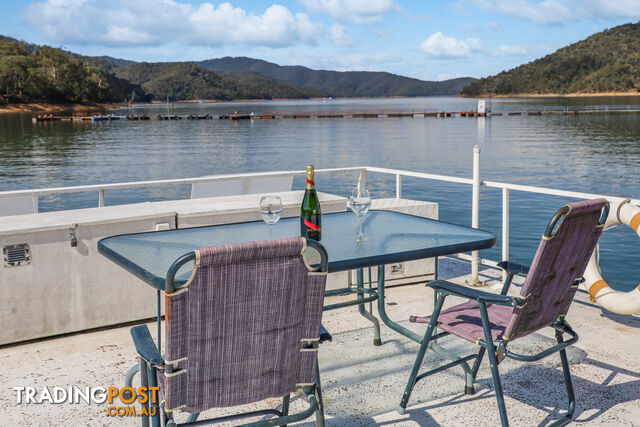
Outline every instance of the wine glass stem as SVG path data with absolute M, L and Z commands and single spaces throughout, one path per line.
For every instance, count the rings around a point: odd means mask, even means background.
M 272 238 L 272 236 L 273 224 L 269 224 L 269 240 L 273 239 Z
M 359 222 L 358 239 L 362 239 L 363 235 L 362 226 L 362 217 L 360 214 L 358 217 Z

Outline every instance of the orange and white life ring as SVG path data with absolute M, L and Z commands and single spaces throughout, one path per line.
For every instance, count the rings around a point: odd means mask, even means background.
M 582 285 L 590 294 L 591 301 L 599 304 L 608 310 L 620 314 L 640 314 L 640 285 L 636 288 L 628 292 L 617 291 L 611 288 L 602 277 L 596 254 L 596 250 L 594 250 L 584 274 L 584 281 Z M 626 200 L 619 203 L 611 203 L 611 207 L 605 224 L 605 228 L 618 224 L 624 224 L 630 227 L 640 237 L 640 207 L 633 205 Z

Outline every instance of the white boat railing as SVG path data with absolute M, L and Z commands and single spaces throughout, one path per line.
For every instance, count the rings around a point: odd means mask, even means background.
M 161 187 L 194 184 L 195 183 L 213 182 L 234 181 L 241 179 L 276 177 L 288 177 L 306 174 L 306 170 L 300 170 L 298 171 L 281 171 L 218 175 L 190 178 L 130 182 L 60 187 L 56 187 L 40 189 L 15 190 L 0 192 L 0 199 L 30 196 L 33 200 L 34 206 L 38 206 L 38 198 L 42 196 L 62 194 L 90 192 L 98 191 L 98 207 L 105 206 L 105 193 L 109 190 L 136 189 L 154 187 Z M 336 173 L 357 172 L 367 169 L 362 167 L 351 167 L 349 168 L 340 168 L 318 169 L 317 172 L 322 173 Z
M 482 181 L 480 177 L 480 147 L 475 145 L 474 149 L 472 178 L 466 178 L 370 166 L 338 168 L 316 169 L 318 174 L 337 174 L 358 172 L 360 185 L 364 184 L 369 173 L 375 173 L 395 176 L 396 187 L 395 198 L 402 198 L 402 183 L 403 177 L 407 177 L 470 185 L 472 186 L 472 227 L 478 228 L 480 187 L 502 189 L 502 227 L 501 232 L 502 260 L 509 260 L 510 208 L 510 191 L 517 191 L 580 199 L 589 199 L 603 197 L 612 202 L 620 202 L 627 199 L 624 197 L 563 190 L 491 181 Z M 37 206 L 39 196 L 60 194 L 98 191 L 98 206 L 104 206 L 106 191 L 112 190 L 183 185 L 206 182 L 215 182 L 266 177 L 278 177 L 305 176 L 306 170 L 282 171 L 219 175 L 193 178 L 102 184 L 40 189 L 18 190 L 0 192 L 0 199 L 17 197 L 32 196 L 34 206 Z M 498 261 L 486 259 L 479 259 L 476 251 L 469 255 L 459 253 L 460 257 L 472 261 L 472 281 L 478 282 L 478 264 L 495 266 Z M 640 199 L 631 199 L 631 204 L 640 205 Z

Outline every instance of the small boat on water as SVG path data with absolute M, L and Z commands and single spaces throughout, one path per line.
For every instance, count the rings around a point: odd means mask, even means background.
M 158 120 L 178 120 L 182 119 L 182 117 L 178 115 L 164 115 L 160 114 L 156 116 Z
M 118 120 L 125 119 L 128 117 L 126 116 L 121 116 L 110 114 L 106 115 L 96 115 L 92 116 L 92 121 L 105 121 Z
M 224 114 L 219 116 L 220 119 L 241 120 L 254 118 L 255 117 L 253 112 L 249 114 L 241 114 L 236 111 L 235 110 L 234 114 Z
M 210 119 L 214 118 L 212 116 L 208 114 L 204 114 L 194 115 L 192 114 L 187 117 L 187 119 L 192 120 L 199 120 Z
M 148 115 L 130 115 L 125 117 L 128 120 L 150 120 L 152 116 Z
M 37 122 L 54 121 L 58 121 L 61 119 L 58 117 L 54 116 L 50 114 L 48 114 L 43 115 L 39 115 L 37 116 L 32 118 L 32 121 Z

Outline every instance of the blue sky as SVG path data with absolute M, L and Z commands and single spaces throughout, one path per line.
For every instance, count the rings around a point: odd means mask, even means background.
M 225 56 L 248 56 L 286 65 L 302 65 L 317 69 L 386 71 L 427 80 L 439 80 L 462 76 L 485 77 L 533 60 L 604 29 L 640 20 L 640 0 L 462 0 L 420 1 L 397 0 L 314 0 L 249 1 L 237 0 L 226 2 L 191 0 L 62 0 L 18 1 L 0 0 L 0 34 L 39 44 L 46 44 L 88 55 L 106 55 L 139 61 L 175 61 L 200 60 Z

